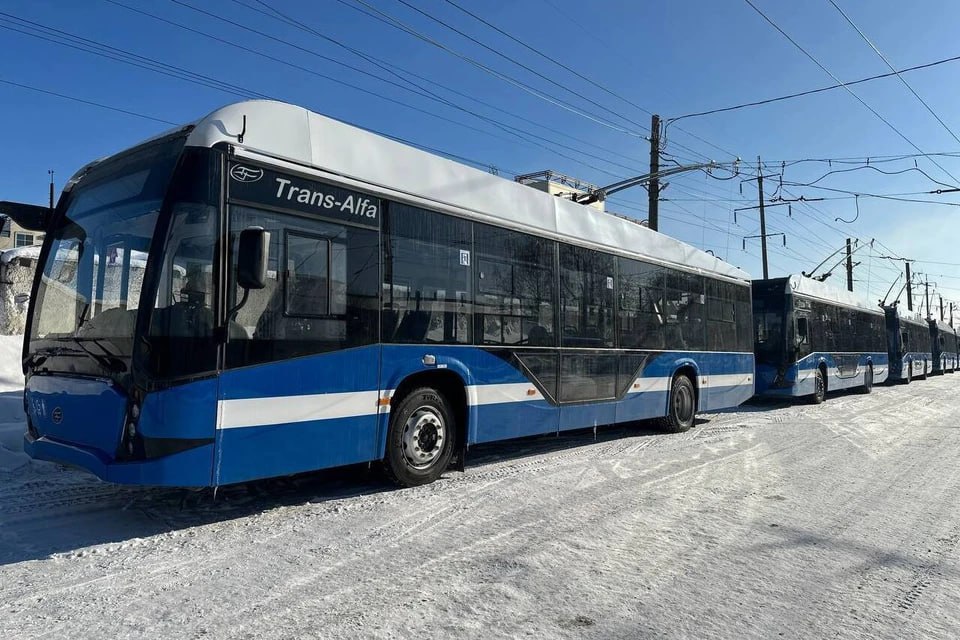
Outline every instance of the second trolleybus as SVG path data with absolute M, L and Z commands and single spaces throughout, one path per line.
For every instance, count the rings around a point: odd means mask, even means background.
M 835 289 L 819 281 L 801 275 L 753 281 L 753 300 L 757 370 L 756 392 L 760 396 L 807 397 L 817 404 L 823 402 L 828 391 L 859 387 L 869 394 L 875 383 L 885 382 L 888 374 L 887 342 L 883 311 L 878 307 L 872 307 L 852 293 Z

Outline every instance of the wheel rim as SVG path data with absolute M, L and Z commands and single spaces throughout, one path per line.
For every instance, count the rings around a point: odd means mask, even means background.
M 686 424 L 692 420 L 693 408 L 693 397 L 690 389 L 685 385 L 680 385 L 675 389 L 673 402 L 674 406 L 674 415 L 680 424 Z
M 446 437 L 445 425 L 442 417 L 434 407 L 428 406 L 421 406 L 413 412 L 404 425 L 402 442 L 404 458 L 408 465 L 416 469 L 425 469 L 431 466 L 437 459 L 443 449 Z

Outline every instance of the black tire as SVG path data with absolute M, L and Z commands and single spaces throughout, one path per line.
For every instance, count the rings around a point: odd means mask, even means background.
M 927 362 L 923 360 L 923 369 L 924 373 L 920 376 L 919 375 L 919 379 L 924 380 L 928 378 L 927 366 Z
M 826 398 L 826 378 L 824 374 L 823 369 L 818 367 L 815 376 L 815 391 L 810 397 L 810 402 L 813 404 L 822 404 Z
M 862 391 L 865 394 L 870 394 L 872 390 L 874 383 L 874 377 L 872 364 L 868 364 L 866 371 L 864 375 L 864 383 Z
M 667 416 L 662 419 L 661 423 L 665 431 L 672 433 L 680 433 L 688 430 L 695 424 L 696 406 L 696 394 L 694 386 L 690 379 L 685 374 L 678 374 L 673 380 L 668 401 Z
M 907 368 L 907 372 L 904 384 L 909 385 L 912 381 L 913 376 L 912 369 L 913 369 L 912 362 L 909 362 Z
M 444 395 L 429 387 L 423 387 L 414 390 L 403 398 L 392 411 L 387 437 L 386 454 L 383 463 L 386 474 L 390 480 L 403 487 L 410 487 L 428 484 L 439 478 L 449 465 L 454 451 L 457 425 L 449 402 Z

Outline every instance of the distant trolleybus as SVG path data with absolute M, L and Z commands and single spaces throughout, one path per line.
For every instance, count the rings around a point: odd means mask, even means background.
M 78 465 L 111 482 L 185 486 L 212 486 L 378 460 L 397 483 L 409 486 L 433 481 L 473 444 L 658 417 L 673 431 L 689 429 L 697 412 L 736 406 L 754 394 L 749 275 L 701 251 L 628 221 L 485 173 L 287 104 L 255 100 L 222 108 L 199 121 L 83 168 L 70 180 L 50 220 L 33 291 L 23 355 L 28 423 L 24 449 L 33 457 Z
M 851 293 L 834 289 L 818 281 L 797 274 L 790 277 L 753 281 L 753 303 L 755 330 L 755 352 L 757 363 L 757 394 L 769 396 L 806 396 L 816 403 L 823 402 L 828 391 L 858 387 L 869 393 L 875 383 L 887 380 L 888 360 L 883 310 L 872 308 Z
M 953 327 L 945 322 L 932 319 L 928 320 L 931 337 L 931 352 L 933 367 L 933 373 L 938 374 L 955 371 L 958 364 L 958 346 L 957 335 Z
M 916 378 L 924 378 L 933 371 L 932 340 L 929 326 L 922 320 L 901 316 L 897 305 L 885 307 L 891 381 L 909 383 Z

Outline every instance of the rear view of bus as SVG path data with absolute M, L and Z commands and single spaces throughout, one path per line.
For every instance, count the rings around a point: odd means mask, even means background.
M 931 331 L 927 323 L 914 314 L 904 313 L 897 304 L 883 308 L 885 309 L 891 381 L 909 384 L 915 379 L 926 378 L 933 370 L 933 360 Z
M 716 258 L 630 221 L 461 165 L 290 105 L 257 100 L 226 107 L 189 126 L 85 168 L 67 186 L 49 226 L 33 295 L 24 355 L 28 425 L 24 448 L 33 457 L 81 466 L 110 482 L 160 485 L 214 486 L 358 463 L 382 461 L 390 477 L 405 486 L 433 481 L 472 444 L 659 417 L 675 432 L 691 428 L 696 412 L 735 406 L 753 394 L 753 356 L 750 350 L 750 292 L 747 274 Z
M 888 373 L 887 341 L 883 311 L 878 307 L 873 307 L 851 293 L 831 288 L 816 280 L 798 275 L 753 282 L 753 296 L 757 369 L 757 394 L 776 397 L 806 397 L 815 403 L 823 402 L 828 391 L 859 387 L 869 393 L 874 384 L 886 381 Z
M 930 318 L 929 323 L 931 339 L 931 351 L 934 374 L 953 373 L 958 367 L 958 350 L 957 335 L 953 327 L 949 323 Z

